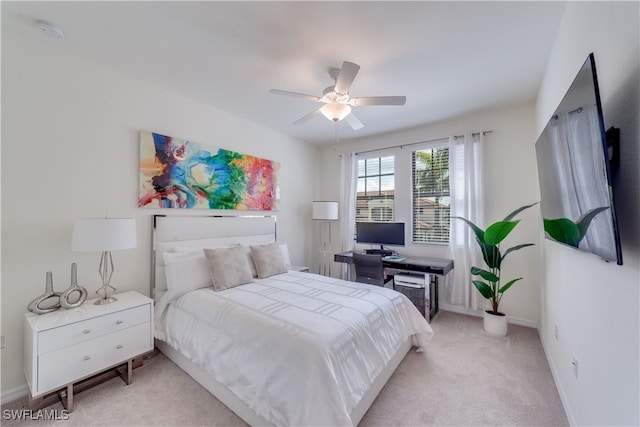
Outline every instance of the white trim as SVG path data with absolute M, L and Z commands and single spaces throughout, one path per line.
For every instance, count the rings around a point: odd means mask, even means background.
M 456 313 L 468 315 L 476 317 L 483 317 L 483 310 L 476 310 L 466 309 L 463 307 L 447 304 L 439 303 L 439 310 L 448 311 Z M 521 326 L 537 329 L 538 325 L 537 322 L 528 319 L 516 318 L 508 316 L 508 323 Z
M 4 405 L 6 404 L 27 396 L 28 394 L 28 388 L 25 382 L 24 385 L 2 392 L 1 397 L 1 404 Z
M 576 426 L 577 424 L 574 415 L 571 410 L 566 392 L 562 386 L 562 382 L 559 380 L 559 376 L 558 372 L 555 368 L 553 361 L 549 354 L 547 345 L 545 340 L 542 331 L 538 330 L 539 337 L 543 348 L 544 353 L 550 369 L 556 388 L 558 392 L 566 415 L 570 426 Z

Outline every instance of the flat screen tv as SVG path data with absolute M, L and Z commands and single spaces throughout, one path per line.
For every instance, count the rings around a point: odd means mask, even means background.
M 614 207 L 609 153 L 598 86 L 594 55 L 590 53 L 561 102 L 536 142 L 536 150 L 541 198 L 541 208 L 546 238 L 598 256 L 607 261 L 614 261 L 622 266 L 622 257 L 620 239 Z
M 380 245 L 382 246 L 387 245 L 404 246 L 405 242 L 404 223 L 392 222 L 358 222 L 356 225 L 356 242 Z

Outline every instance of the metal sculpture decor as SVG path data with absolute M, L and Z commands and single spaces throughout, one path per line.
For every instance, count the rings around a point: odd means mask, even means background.
M 77 267 L 76 263 L 71 263 L 71 283 L 70 287 L 63 291 L 60 297 L 60 303 L 61 307 L 66 309 L 73 308 L 80 306 L 86 300 L 87 296 L 87 290 L 77 284 Z M 75 291 L 79 294 L 73 303 L 70 297 Z
M 28 311 L 38 314 L 45 314 L 56 310 L 61 307 L 59 302 L 61 293 L 57 292 L 54 292 L 53 287 L 52 271 L 48 271 L 46 274 L 46 278 L 45 293 L 31 301 L 28 305 Z M 43 304 L 48 300 L 49 300 L 47 304 Z
M 45 314 L 63 308 L 74 308 L 83 304 L 87 297 L 87 290 L 77 284 L 77 267 L 76 263 L 72 263 L 71 268 L 71 286 L 62 292 L 55 292 L 53 288 L 53 284 L 52 271 L 47 271 L 46 276 L 45 292 L 41 295 L 30 302 L 27 307 L 30 312 L 37 314 Z M 77 299 L 70 296 L 75 292 L 78 293 Z

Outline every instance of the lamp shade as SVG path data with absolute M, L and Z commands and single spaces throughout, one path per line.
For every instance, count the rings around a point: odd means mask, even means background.
M 339 121 L 345 118 L 351 111 L 351 107 L 347 104 L 335 103 L 329 103 L 321 107 L 320 111 L 324 116 L 330 120 L 335 121 Z
M 74 223 L 72 235 L 72 250 L 79 252 L 93 252 L 116 251 L 134 248 L 137 246 L 136 227 L 135 219 L 131 218 L 96 218 L 94 219 L 77 219 Z
M 315 220 L 338 220 L 338 202 L 334 201 L 313 201 L 313 211 L 312 218 Z

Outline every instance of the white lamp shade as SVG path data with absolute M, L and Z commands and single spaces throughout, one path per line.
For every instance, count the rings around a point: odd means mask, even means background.
M 135 219 L 131 218 L 96 218 L 94 219 L 77 219 L 74 223 L 72 237 L 72 250 L 79 252 L 93 252 L 116 251 L 134 248 L 137 246 L 136 227 Z
M 338 220 L 338 202 L 334 201 L 313 201 L 313 211 L 312 218 L 315 220 Z
M 324 116 L 330 120 L 335 121 L 339 121 L 345 118 L 351 111 L 351 107 L 347 104 L 335 103 L 329 103 L 321 107 L 320 111 Z

